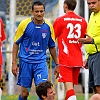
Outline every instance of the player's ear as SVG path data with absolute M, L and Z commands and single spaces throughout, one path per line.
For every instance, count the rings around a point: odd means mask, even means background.
M 41 97 L 44 99 L 47 97 L 43 95 Z
M 65 8 L 68 9 L 68 5 L 66 4 L 65 3 Z
M 65 3 L 64 2 L 63 8 L 66 10 L 68 10 L 68 5 Z
M 33 10 L 32 10 L 29 12 L 33 13 Z

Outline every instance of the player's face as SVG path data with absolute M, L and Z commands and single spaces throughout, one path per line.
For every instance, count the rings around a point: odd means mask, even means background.
M 55 100 L 55 94 L 56 94 L 53 88 L 54 87 L 50 88 L 47 90 L 47 99 L 45 100 Z
M 43 21 L 44 13 L 45 12 L 44 7 L 43 5 L 38 5 L 40 6 L 36 5 L 34 7 L 34 11 L 33 9 L 32 13 L 34 17 L 34 21 Z
M 87 0 L 87 2 L 89 9 L 95 13 L 99 12 L 100 10 L 100 0 Z

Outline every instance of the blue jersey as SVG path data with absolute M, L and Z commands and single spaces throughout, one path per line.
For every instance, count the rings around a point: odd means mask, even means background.
M 19 53 L 19 55 L 18 55 L 20 59 L 26 62 L 31 63 L 38 63 L 46 61 L 46 50 L 47 48 L 51 48 L 55 47 L 55 42 L 54 31 L 52 26 L 49 22 L 45 21 L 44 22 L 43 24 L 39 25 L 34 24 L 34 21 L 30 18 L 28 18 L 24 20 L 20 23 L 16 32 L 16 34 L 14 38 L 14 42 L 17 44 L 20 44 Z

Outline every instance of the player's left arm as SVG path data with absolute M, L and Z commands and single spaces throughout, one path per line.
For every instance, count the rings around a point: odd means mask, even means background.
M 49 49 L 50 53 L 56 65 L 58 62 L 56 52 L 56 48 L 54 47 L 50 48 Z
M 59 66 L 57 57 L 56 52 L 56 48 L 54 47 L 50 48 L 49 49 L 50 53 L 54 61 L 56 66 L 54 70 L 54 74 L 56 78 L 59 76 Z

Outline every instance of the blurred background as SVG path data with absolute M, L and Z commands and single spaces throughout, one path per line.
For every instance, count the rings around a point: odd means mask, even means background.
M 19 92 L 20 87 L 18 86 L 16 86 L 16 77 L 13 76 L 11 72 L 12 58 L 12 48 L 14 35 L 18 25 L 19 25 L 20 21 L 28 17 L 31 17 L 31 10 L 32 2 L 37 0 L 0 0 L 0 16 L 3 20 L 5 29 L 6 37 L 6 41 L 4 41 L 2 46 L 3 50 L 3 67 L 3 95 L 10 95 L 18 94 Z M 63 1 L 65 0 L 39 0 L 42 1 L 45 5 L 45 10 L 46 10 L 45 14 L 45 18 L 53 24 L 54 20 L 58 17 L 64 14 L 63 9 Z M 79 85 L 74 87 L 77 94 L 78 95 L 82 95 L 84 99 L 79 99 L 82 100 L 88 100 L 88 93 L 93 93 L 92 89 L 88 87 L 88 77 L 84 77 L 87 76 L 88 76 L 88 70 L 82 68 L 80 72 L 79 81 Z M 64 98 L 64 88 L 62 83 L 58 83 L 57 80 L 55 80 L 53 73 L 55 65 L 53 60 L 52 59 L 48 50 L 47 51 L 47 62 L 49 69 L 49 80 L 52 81 L 55 87 L 55 89 L 57 93 L 57 100 L 63 100 Z M 86 0 L 77 0 L 77 6 L 75 10 L 75 12 L 85 18 L 88 23 L 88 19 L 91 12 L 88 9 L 87 5 Z M 34 88 L 34 84 L 33 83 L 33 87 L 31 90 L 31 94 L 36 96 Z M 83 61 L 85 57 L 84 45 L 82 49 L 83 51 Z M 3 98 L 2 100 L 7 100 Z

